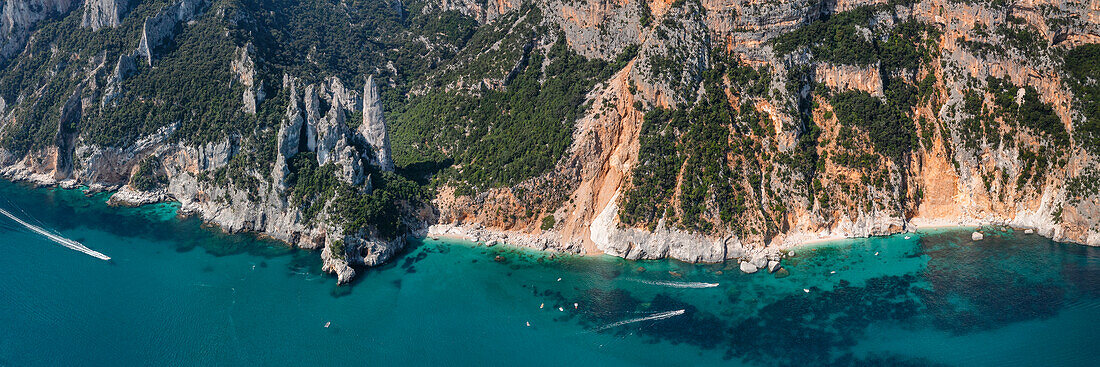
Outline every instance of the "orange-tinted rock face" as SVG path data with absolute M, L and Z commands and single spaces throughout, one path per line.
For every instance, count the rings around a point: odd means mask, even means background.
M 880 172 L 864 172 L 825 160 L 814 175 L 829 194 L 830 206 L 801 194 L 810 183 L 804 180 L 770 180 L 777 197 L 760 198 L 785 202 L 782 231 L 769 236 L 743 236 L 740 241 L 752 246 L 796 244 L 811 239 L 892 233 L 913 225 L 944 225 L 999 223 L 1034 228 L 1057 239 L 1085 243 L 1100 236 L 1096 194 L 1074 204 L 1067 204 L 1063 189 L 1067 181 L 1097 167 L 1097 159 L 1079 149 L 1064 150 L 1041 182 L 1025 185 L 1015 184 L 1024 167 L 1017 149 L 982 144 L 976 150 L 964 147 L 959 115 L 953 112 L 961 106 L 963 94 L 988 77 L 1002 78 L 1015 85 L 1035 88 L 1042 102 L 1049 104 L 1070 133 L 1074 127 L 1074 97 L 1066 86 L 1064 73 L 1047 52 L 1033 58 L 1013 50 L 1001 55 L 977 55 L 962 42 L 1002 42 L 993 30 L 1002 23 L 1025 24 L 1049 44 L 1062 50 L 1100 41 L 1100 1 L 1079 4 L 1055 0 L 1020 1 L 1010 9 L 942 0 L 929 0 L 894 9 L 900 20 L 882 19 L 886 27 L 909 18 L 933 25 L 939 32 L 935 51 L 913 78 L 914 83 L 930 73 L 934 78 L 932 97 L 906 112 L 920 132 L 929 131 L 901 166 L 883 157 Z M 819 2 L 702 0 L 701 9 L 667 0 L 645 1 L 653 20 L 643 26 L 639 19 L 640 9 L 631 1 L 541 1 L 550 22 L 559 24 L 573 49 L 590 57 L 612 58 L 628 45 L 640 45 L 637 59 L 589 94 L 594 106 L 576 123 L 573 147 L 554 172 L 520 185 L 568 192 L 561 201 L 505 200 L 478 199 L 478 206 L 459 200 L 454 208 L 463 208 L 462 223 L 479 223 L 489 227 L 538 233 L 539 219 L 552 213 L 559 223 L 552 229 L 564 242 L 583 243 L 590 253 L 596 250 L 592 240 L 593 220 L 613 203 L 610 199 L 630 188 L 632 169 L 637 160 L 642 111 L 634 110 L 635 101 L 646 108 L 689 103 L 701 77 L 691 70 L 711 66 L 706 49 L 719 48 L 752 67 L 766 66 L 775 73 L 767 96 L 751 101 L 755 109 L 769 116 L 776 134 L 763 142 L 771 159 L 794 148 L 803 132 L 784 86 L 784 75 L 791 66 L 810 65 L 814 81 L 826 89 L 863 91 L 884 99 L 884 77 L 879 67 L 836 64 L 800 56 L 783 58 L 773 52 L 771 40 L 827 13 L 842 12 L 887 1 L 840 1 L 822 8 Z M 811 118 L 823 132 L 818 154 L 828 156 L 847 151 L 836 144 L 838 128 L 827 98 L 809 97 L 818 103 Z M 1046 143 L 1004 123 L 997 134 L 1012 135 L 1020 148 L 1036 149 Z M 679 61 L 684 74 L 653 76 L 654 57 L 668 57 Z M 1077 15 L 1081 21 L 1056 27 L 1046 20 L 1054 13 Z M 532 210 L 536 213 L 514 222 L 487 213 L 519 213 Z M 864 176 L 887 181 L 886 189 L 867 188 Z M 750 227 L 761 218 L 745 213 L 736 226 Z M 767 159 L 759 163 L 775 175 L 782 170 L 782 165 Z M 734 109 L 740 108 L 741 97 L 728 95 Z M 726 232 L 705 233 L 708 238 L 723 238 Z M 566 182 L 559 188 L 545 187 L 548 182 Z M 974 30 L 983 26 L 990 37 Z M 678 84 L 668 79 L 683 77 Z

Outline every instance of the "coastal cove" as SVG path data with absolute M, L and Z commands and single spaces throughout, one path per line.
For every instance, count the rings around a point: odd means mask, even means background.
M 1054 242 L 1039 236 L 984 227 L 985 240 L 971 241 L 971 230 L 943 228 L 891 236 L 820 243 L 795 249 L 796 254 L 783 262 L 790 275 L 781 279 L 765 272 L 742 274 L 735 264 L 690 264 L 672 260 L 630 261 L 608 256 L 561 255 L 502 245 L 487 247 L 450 239 L 413 241 L 385 265 L 367 269 L 349 286 L 337 286 L 335 277 L 323 273 L 317 254 L 246 234 L 227 234 L 194 218 L 179 218 L 177 204 L 156 204 L 133 208 L 106 206 L 108 194 L 89 196 L 78 190 L 35 188 L 0 180 L 0 207 L 112 257 L 109 263 L 63 247 L 6 219 L 0 220 L 0 308 L 0 365 L 37 366 L 76 362 L 82 365 L 199 365 L 224 364 L 297 365 L 308 363 L 336 365 L 378 364 L 549 365 L 596 363 L 603 365 L 849 365 L 862 362 L 902 365 L 1097 365 L 1100 361 L 1089 339 L 1100 326 L 1100 248 Z

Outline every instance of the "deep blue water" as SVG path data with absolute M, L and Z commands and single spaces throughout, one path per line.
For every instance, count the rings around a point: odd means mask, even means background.
M 226 235 L 195 220 L 177 218 L 174 204 L 119 209 L 105 206 L 106 195 L 85 197 L 80 191 L 32 188 L 0 181 L 0 206 L 114 258 L 108 263 L 60 246 L 4 218 L 0 218 L 0 366 L 129 365 L 675 365 L 1033 365 L 1100 366 L 1094 339 L 1100 329 L 1100 249 L 1053 242 L 1038 236 L 992 231 L 983 242 L 971 242 L 968 228 L 838 242 L 801 250 L 785 264 L 791 275 L 741 274 L 735 265 L 694 265 L 671 261 L 632 262 L 610 257 L 559 256 L 503 246 L 486 248 L 460 242 L 416 241 L 390 264 L 366 271 L 352 286 L 336 287 L 334 278 L 321 273 L 318 255 L 246 235 Z

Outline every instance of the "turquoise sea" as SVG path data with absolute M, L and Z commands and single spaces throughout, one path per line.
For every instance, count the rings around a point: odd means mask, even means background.
M 1100 330 L 1100 248 L 1058 243 L 1036 236 L 987 228 L 986 241 L 972 242 L 967 228 L 837 242 L 798 250 L 785 264 L 791 275 L 741 274 L 735 264 L 695 265 L 671 261 L 631 262 L 615 258 L 562 256 L 502 246 L 487 248 L 457 241 L 415 241 L 388 265 L 365 271 L 353 285 L 337 287 L 333 277 L 322 274 L 317 254 L 293 249 L 248 235 L 226 235 L 193 219 L 177 217 L 174 204 L 119 209 L 105 206 L 106 194 L 87 197 L 78 190 L 39 189 L 0 180 L 0 207 L 112 257 L 109 263 L 63 247 L 0 216 L 0 366 L 381 365 L 685 365 L 771 366 L 816 365 L 1098 366 L 1100 358 L 1094 339 Z

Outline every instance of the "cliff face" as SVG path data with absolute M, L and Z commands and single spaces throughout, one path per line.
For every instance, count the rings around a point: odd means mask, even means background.
M 364 86 L 363 97 L 363 119 L 359 133 L 371 147 L 375 147 L 372 151 L 372 163 L 385 171 L 393 171 L 394 167 L 388 134 L 384 118 L 380 92 L 378 86 L 373 80 L 373 76 L 369 76 Z
M 1059 240 L 1100 246 L 1100 163 L 1090 142 L 1089 80 L 1069 73 L 1064 56 L 1100 41 L 1100 9 L 1095 2 L 1022 1 L 1007 5 L 931 0 L 896 6 L 884 1 L 583 0 L 385 1 L 343 6 L 309 2 L 273 8 L 230 1 L 183 0 L 167 1 L 5 1 L 0 22 L 4 84 L 0 90 L 0 174 L 45 184 L 84 185 L 119 191 L 111 200 L 122 205 L 177 199 L 185 210 L 232 231 L 256 231 L 303 248 L 319 249 L 327 270 L 346 283 L 358 267 L 381 264 L 402 248 L 404 234 L 457 235 L 484 241 L 504 241 L 540 249 L 644 259 L 671 257 L 696 263 L 742 259 L 751 271 L 786 247 L 817 239 L 890 234 L 928 225 L 1002 224 L 1031 229 Z M 322 25 L 310 14 L 338 17 Z M 432 189 L 430 200 L 408 192 Z
M 447 196 L 437 202 L 446 222 L 555 239 L 573 250 L 635 258 L 673 257 L 688 261 L 715 261 L 746 256 L 743 249 L 791 246 L 808 240 L 889 234 L 929 225 L 969 225 L 1000 224 L 1032 229 L 1059 240 L 1100 246 L 1100 217 L 1096 209 L 1100 199 L 1095 189 L 1072 193 L 1067 184 L 1096 172 L 1098 160 L 1077 142 L 1053 155 L 1056 169 L 1046 172 L 1038 182 L 1020 185 L 1035 171 L 1024 154 L 1050 145 L 1032 132 L 1003 125 L 997 133 L 1015 135 L 1019 143 L 1012 147 L 985 142 L 969 147 L 962 114 L 952 113 L 964 103 L 962 96 L 992 77 L 1038 92 L 1038 99 L 1051 107 L 1068 132 L 1082 121 L 1060 65 L 1053 51 L 1036 56 L 1015 48 L 993 56 L 963 47 L 959 42 L 979 35 L 992 44 L 1013 42 L 986 31 L 1010 23 L 1034 30 L 1051 50 L 1067 50 L 1095 40 L 1098 31 L 1095 5 L 1059 1 L 1020 2 L 1004 7 L 945 1 L 923 1 L 910 7 L 882 8 L 863 29 L 890 28 L 908 20 L 929 24 L 940 32 L 931 41 L 935 52 L 909 78 L 931 80 L 931 97 L 905 112 L 929 134 L 919 146 L 899 160 L 890 160 L 871 147 L 862 152 L 877 157 L 871 164 L 885 168 L 880 172 L 866 172 L 823 158 L 812 174 L 790 174 L 781 162 L 759 159 L 766 182 L 749 198 L 764 205 L 755 218 L 750 211 L 733 220 L 732 228 L 758 228 L 762 230 L 691 231 L 671 223 L 676 215 L 659 220 L 655 228 L 633 228 L 620 222 L 618 215 L 638 160 L 642 112 L 637 109 L 691 103 L 704 70 L 714 65 L 707 48 L 720 47 L 747 65 L 769 68 L 774 74 L 767 84 L 773 95 L 755 99 L 752 107 L 772 120 L 775 136 L 761 138 L 766 152 L 775 157 L 795 150 L 797 141 L 808 134 L 794 105 L 801 99 L 817 105 L 807 114 L 822 131 L 815 153 L 822 157 L 856 152 L 837 143 L 842 130 L 822 89 L 863 91 L 882 99 L 886 90 L 880 64 L 850 65 L 821 60 L 810 52 L 779 56 L 772 50 L 775 38 L 817 20 L 862 7 L 884 4 L 880 1 L 807 2 L 799 1 L 748 3 L 715 0 L 675 7 L 665 1 L 631 2 L 540 2 L 549 20 L 560 26 L 576 53 L 609 59 L 629 45 L 639 45 L 638 58 L 588 95 L 592 108 L 576 122 L 572 147 L 552 172 L 519 185 L 525 191 L 552 192 L 566 186 L 567 199 L 554 201 L 516 199 L 511 190 L 494 190 L 459 201 Z M 810 69 L 808 81 L 816 90 L 783 91 L 785 75 L 804 65 Z M 666 58 L 675 59 L 677 71 L 654 78 L 654 65 Z M 553 215 L 557 224 L 547 231 L 538 227 L 543 215 Z M 536 209 L 528 221 L 501 220 Z M 828 193 L 828 203 L 805 193 Z M 684 185 L 681 171 L 675 190 L 677 196 Z M 786 209 L 779 213 L 766 207 L 780 203 Z M 983 90 L 986 105 L 996 97 Z M 769 232 L 767 222 L 780 223 Z M 886 181 L 877 188 L 869 182 Z
M 121 23 L 121 19 L 129 9 L 130 0 L 87 0 L 84 5 L 83 19 L 81 25 L 96 30 L 107 27 L 118 27 Z
M 80 0 L 13 0 L 5 2 L 0 10 L 0 50 L 0 61 L 5 61 L 21 50 L 24 46 L 32 30 L 38 22 L 48 18 L 64 15 L 80 5 Z

